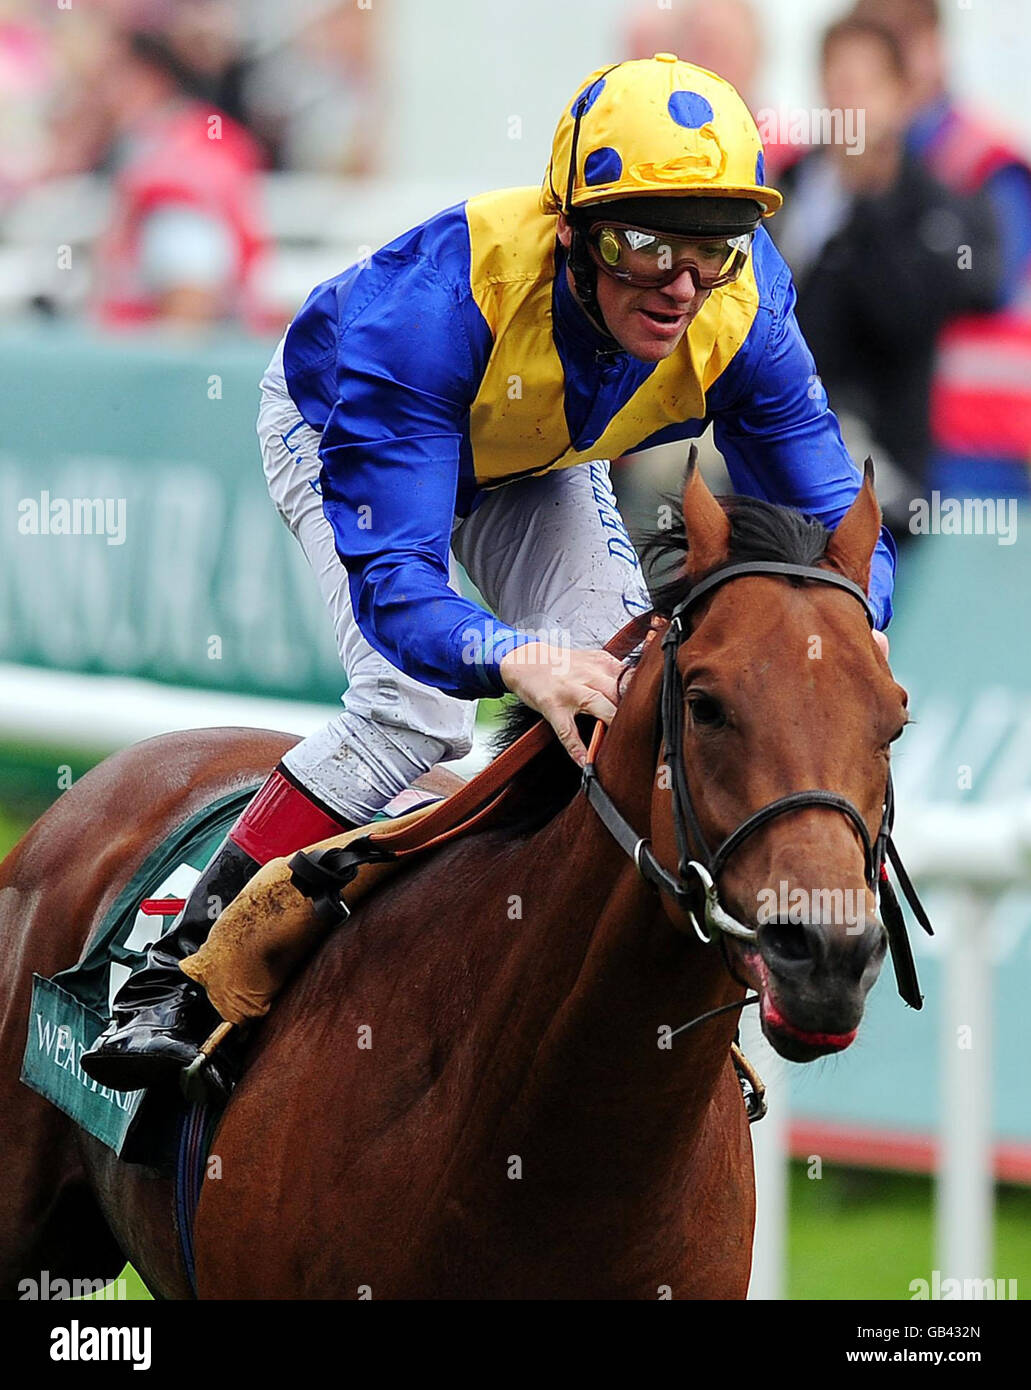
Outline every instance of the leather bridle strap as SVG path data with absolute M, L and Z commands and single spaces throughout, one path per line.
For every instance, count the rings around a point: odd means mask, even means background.
M 398 825 L 387 822 L 343 846 L 297 852 L 290 861 L 293 885 L 312 900 L 321 919 L 327 924 L 341 921 L 340 889 L 352 880 L 360 865 L 422 855 L 492 824 L 515 786 L 514 778 L 540 752 L 551 745 L 555 734 L 543 717 L 475 777 L 420 817 L 405 817 Z M 655 617 L 650 611 L 633 617 L 603 648 L 618 659 L 624 659 L 647 638 Z
M 484 813 L 496 810 L 502 798 L 508 795 L 514 777 L 540 752 L 551 744 L 555 736 L 550 724 L 542 718 L 475 777 L 417 821 L 394 828 L 387 821 L 367 837 L 379 849 L 399 856 L 427 851 L 466 833 L 484 818 Z M 618 659 L 623 659 L 643 641 L 651 627 L 653 616 L 650 612 L 634 616 L 603 648 Z
M 589 758 L 582 771 L 582 789 L 587 799 L 612 836 L 634 863 L 641 875 L 653 888 L 667 893 L 681 905 L 686 907 L 691 895 L 678 878 L 664 868 L 656 858 L 647 839 L 637 834 L 622 815 L 598 779 L 593 760 Z M 597 727 L 599 731 L 604 727 L 600 720 Z
M 842 589 L 861 604 L 872 627 L 875 615 L 866 593 L 857 583 L 830 569 L 778 561 L 750 561 L 722 566 L 694 585 L 672 612 L 669 626 L 663 638 L 664 658 L 662 712 L 666 756 L 671 770 L 674 806 L 674 822 L 682 877 L 686 871 L 693 840 L 694 854 L 715 880 L 732 852 L 769 820 L 788 812 L 821 806 L 844 813 L 855 827 L 863 844 L 866 881 L 872 888 L 880 868 L 867 826 L 857 808 L 846 798 L 821 788 L 792 793 L 761 808 L 731 832 L 714 853 L 710 850 L 693 804 L 683 763 L 683 735 L 684 701 L 682 683 L 677 665 L 677 654 L 687 635 L 685 619 L 698 604 L 724 584 L 741 577 L 777 577 L 819 583 Z M 882 823 L 877 840 L 885 829 Z
M 712 591 L 735 578 L 749 576 L 771 576 L 794 577 L 838 587 L 857 599 L 863 607 L 871 627 L 875 626 L 876 615 L 868 596 L 859 584 L 832 570 L 818 567 L 778 561 L 750 561 L 722 566 L 694 585 L 686 596 L 673 610 L 671 622 L 681 618 Z
M 839 811 L 848 817 L 858 832 L 864 849 L 865 875 L 867 883 L 872 885 L 876 872 L 873 846 L 866 823 L 857 809 L 847 798 L 826 790 L 815 789 L 788 794 L 766 805 L 749 817 L 727 836 L 711 857 L 710 870 L 714 878 L 720 873 L 730 855 L 748 838 L 765 824 L 782 814 L 815 807 L 825 807 Z

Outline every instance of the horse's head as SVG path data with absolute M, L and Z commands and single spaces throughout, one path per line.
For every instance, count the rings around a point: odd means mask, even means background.
M 682 796 L 678 798 L 676 756 L 660 765 L 652 806 L 652 843 L 657 860 L 668 867 L 710 857 L 720 914 L 753 932 L 722 937 L 732 971 L 760 993 L 763 1031 L 780 1054 L 802 1062 L 850 1045 L 885 955 L 886 940 L 871 886 L 871 853 L 881 826 L 889 769 L 889 746 L 906 725 L 906 695 L 871 636 L 862 596 L 844 587 L 792 576 L 745 574 L 709 589 L 683 616 L 678 640 L 666 644 L 677 708 L 665 718 L 682 750 Z M 684 536 L 667 548 L 686 550 L 686 564 L 657 594 L 658 611 L 670 614 L 692 587 L 729 563 L 778 561 L 830 571 L 866 591 L 881 518 L 869 471 L 856 500 L 833 533 L 793 512 L 745 499 L 715 500 L 692 460 L 683 495 Z M 691 932 L 705 917 L 698 870 L 687 874 L 698 898 L 693 920 L 684 902 L 665 899 L 673 924 Z M 773 804 L 795 792 L 833 795 L 803 798 L 773 810 Z

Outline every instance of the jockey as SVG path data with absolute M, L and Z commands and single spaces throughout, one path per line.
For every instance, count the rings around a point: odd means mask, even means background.
M 258 431 L 271 498 L 307 555 L 333 619 L 348 684 L 342 713 L 287 752 L 201 875 L 182 914 L 115 998 L 112 1024 L 81 1061 L 85 1072 L 115 1090 L 147 1086 L 193 1061 L 215 1018 L 202 992 L 177 966 L 204 941 L 212 921 L 264 862 L 368 821 L 422 772 L 470 750 L 476 698 L 512 692 L 543 714 L 577 763 L 586 757 L 574 716 L 613 717 L 621 666 L 601 647 L 633 615 L 651 608 L 646 585 L 610 486 L 607 460 L 643 447 L 697 437 L 711 423 L 735 488 L 837 525 L 861 483 L 796 322 L 791 274 L 760 223 L 781 206 L 781 194 L 765 184 L 762 146 L 754 121 L 733 86 L 669 53 L 600 69 L 585 81 L 559 121 L 543 186 L 490 192 L 445 210 L 315 289 L 286 332 L 263 379 Z M 889 619 L 896 552 L 884 531 L 871 568 L 871 597 L 882 629 Z M 457 593 L 456 558 L 476 585 L 486 607 Z

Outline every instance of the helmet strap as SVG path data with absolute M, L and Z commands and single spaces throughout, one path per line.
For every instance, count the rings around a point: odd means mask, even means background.
M 599 272 L 587 251 L 585 234 L 575 219 L 569 218 L 572 238 L 567 255 L 567 264 L 571 273 L 577 298 L 594 325 L 615 343 L 616 341 L 606 323 L 597 298 L 597 279 Z
M 603 82 L 610 72 L 622 64 L 617 62 L 607 69 L 578 96 L 573 108 L 574 121 L 571 137 L 566 193 L 562 210 L 571 228 L 572 238 L 568 252 L 567 261 L 572 276 L 577 297 L 592 323 L 612 341 L 617 342 L 607 327 L 597 299 L 597 269 L 590 258 L 574 207 L 574 198 L 577 152 L 581 122 L 588 105 L 588 97 L 599 81 Z

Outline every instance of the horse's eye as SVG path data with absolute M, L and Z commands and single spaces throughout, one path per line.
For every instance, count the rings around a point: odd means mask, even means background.
M 715 728 L 722 727 L 726 721 L 724 710 L 720 702 L 713 697 L 699 692 L 688 695 L 687 700 L 693 721 L 696 725 L 707 728 Z

